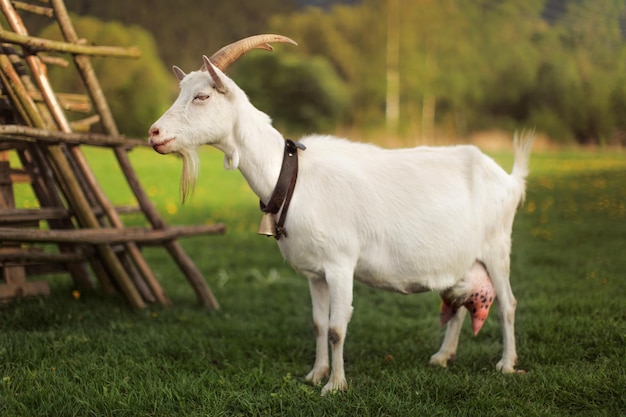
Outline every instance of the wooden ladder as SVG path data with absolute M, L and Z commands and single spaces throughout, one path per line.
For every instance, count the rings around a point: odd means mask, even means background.
M 10 299 L 26 295 L 46 295 L 49 291 L 46 281 L 27 282 L 28 276 L 63 271 L 69 272 L 77 288 L 94 288 L 94 276 L 102 289 L 109 292 L 120 291 L 133 307 L 144 308 L 149 302 L 167 305 L 171 303 L 140 251 L 139 244 L 160 244 L 166 249 L 194 289 L 201 305 L 218 310 L 219 305 L 198 268 L 183 250 L 177 239 L 184 236 L 225 233 L 223 224 L 180 227 L 168 226 L 156 210 L 141 185 L 126 153 L 135 146 L 147 146 L 146 140 L 124 138 L 120 135 L 91 63 L 90 56 L 125 58 L 138 57 L 139 51 L 133 48 L 89 46 L 79 39 L 62 0 L 52 0 L 36 4 L 6 0 L 0 0 L 0 8 L 10 27 L 0 27 L 0 83 L 2 90 L 0 101 L 0 299 Z M 139 206 L 132 209 L 114 206 L 101 188 L 81 149 L 84 145 L 110 148 Z M 46 66 L 59 61 L 40 52 L 67 54 L 82 78 L 88 97 L 72 94 L 55 94 L 48 80 Z M 60 42 L 30 36 L 20 13 L 36 13 L 56 20 L 65 40 Z M 17 182 L 29 182 L 39 204 L 39 208 L 16 208 L 12 186 Z M 97 123 L 103 133 L 86 133 L 76 130 L 76 125 L 69 122 L 64 109 L 86 109 L 93 113 L 78 124 L 84 127 Z M 120 216 L 128 211 L 141 212 L 150 227 L 142 228 L 125 227 Z M 16 153 L 21 166 L 12 168 L 8 152 Z M 42 221 L 47 222 L 47 228 L 41 226 Z

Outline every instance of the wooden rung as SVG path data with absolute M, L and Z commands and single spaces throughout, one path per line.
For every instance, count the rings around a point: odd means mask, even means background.
M 25 171 L 20 169 L 11 169 L 10 178 L 12 183 L 29 183 L 31 182 L 31 178 L 29 174 Z
M 91 126 L 95 124 L 100 122 L 100 115 L 91 115 L 91 116 L 78 120 L 70 122 L 71 127 L 73 132 L 83 133 L 84 132 L 89 132 Z
M 69 133 L 18 125 L 0 125 L 0 138 L 20 142 L 28 142 L 39 141 L 44 143 L 55 144 L 64 143 L 74 145 L 86 144 L 92 146 L 100 146 L 111 147 L 120 146 L 130 148 L 137 146 L 150 146 L 147 140 L 132 138 L 127 138 L 123 136 L 116 136 L 93 133 Z
M 138 214 L 142 213 L 142 211 L 140 207 L 136 206 L 116 206 L 118 207 L 114 207 L 115 211 L 118 215 L 129 214 Z M 96 216 L 104 216 L 106 213 L 99 207 L 95 207 L 94 206 L 93 211 Z M 1 210 L 0 213 L 1 215 Z
M 137 206 L 118 206 L 114 208 L 118 214 L 135 214 L 142 213 L 141 207 Z
M 30 282 L 14 284 L 12 283 L 0 285 L 0 301 L 5 302 L 9 300 L 21 297 L 44 296 L 48 296 L 50 292 L 49 286 L 47 281 L 38 281 L 34 282 Z
M 211 234 L 224 234 L 226 225 L 219 223 L 211 225 L 172 226 L 162 229 L 132 228 L 111 228 L 59 230 L 27 229 L 0 227 L 0 241 L 33 242 L 95 244 L 93 245 L 131 242 L 144 243 L 168 241 L 187 236 Z
M 67 211 L 48 214 L 48 219 L 42 218 L 43 210 L 7 213 L 7 218 L 0 209 L 0 270 L 6 283 L 17 287 L 2 286 L 3 294 L 12 297 L 46 292 L 46 288 L 37 288 L 25 281 L 27 276 L 68 270 L 76 280 L 87 274 L 87 262 L 105 290 L 117 288 L 134 307 L 145 307 L 145 302 L 157 301 L 165 305 L 171 303 L 140 253 L 140 246 L 160 244 L 164 246 L 190 282 L 202 304 L 217 310 L 219 306 L 198 269 L 176 239 L 186 236 L 224 233 L 225 225 L 168 227 L 144 191 L 126 153 L 135 146 L 150 146 L 146 139 L 128 139 L 120 135 L 90 61 L 90 55 L 138 58 L 141 52 L 136 48 L 93 46 L 77 35 L 62 0 L 40 0 L 41 3 L 51 3 L 51 7 L 34 6 L 30 0 L 0 0 L 8 29 L 0 26 L 0 42 L 4 42 L 4 54 L 0 56 L 0 81 L 5 87 L 2 93 L 3 110 L 10 111 L 23 125 L 0 125 L 0 157 L 3 150 L 16 150 L 26 168 L 24 179 L 30 179 L 35 196 L 43 207 L 57 207 Z M 78 145 L 111 147 L 140 208 L 115 207 L 103 192 Z M 88 95 L 69 95 L 53 92 L 43 63 L 66 66 L 71 58 L 80 74 Z M 56 41 L 31 36 L 20 15 L 21 10 L 49 16 L 57 21 L 65 41 Z M 118 214 L 142 211 L 152 228 L 125 228 Z M 15 208 L 14 197 L 7 192 L 0 194 L 2 206 Z M 4 190 L 11 188 L 18 178 L 14 173 L 6 171 Z M 58 253 L 47 253 L 32 248 L 48 249 L 48 245 L 26 243 L 48 243 L 58 243 Z M 66 111 L 83 112 L 84 119 L 69 121 Z M 99 123 L 104 134 L 90 133 L 93 123 Z M 40 225 L 40 220 L 48 220 L 48 228 Z
M 32 250 L 32 248 L 19 250 L 16 248 L 10 248 L 13 250 L 7 251 L 0 250 L 0 264 L 7 263 L 22 265 L 30 263 L 78 263 L 86 261 L 86 255 L 79 253 L 45 253 L 40 250 Z
M 47 65 L 55 65 L 63 68 L 67 68 L 69 66 L 69 62 L 65 59 L 60 57 L 53 56 L 41 54 L 39 56 L 42 62 L 46 64 Z
M 41 6 L 34 5 L 27 3 L 19 1 L 13 1 L 13 4 L 16 9 L 25 11 L 43 16 L 50 17 L 50 18 L 54 16 L 54 11 L 52 8 Z
M 140 50 L 135 47 L 126 47 L 96 46 L 70 43 L 66 42 L 55 41 L 47 39 L 24 35 L 9 31 L 0 29 L 0 41 L 10 43 L 18 44 L 24 46 L 33 48 L 37 50 L 54 51 L 75 54 L 97 56 L 105 56 L 123 58 L 139 58 L 141 54 Z
M 56 93 L 56 96 L 60 104 L 64 109 L 79 113 L 89 113 L 93 110 L 88 96 L 82 94 L 60 93 Z M 29 91 L 28 94 L 32 99 L 38 102 L 45 102 L 43 95 L 40 91 Z
M 69 219 L 71 215 L 69 211 L 63 208 L 47 207 L 42 208 L 33 209 L 15 208 L 6 208 L 0 209 L 0 224 L 26 221 L 47 220 Z M 0 241 L 2 237 L 2 235 L 0 231 Z

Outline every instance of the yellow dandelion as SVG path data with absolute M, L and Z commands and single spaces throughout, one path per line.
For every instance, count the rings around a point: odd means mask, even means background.
M 178 209 L 178 207 L 172 202 L 168 202 L 166 205 L 166 210 L 168 214 L 172 215 L 177 213 Z
M 81 292 L 77 290 L 73 290 L 72 293 L 73 298 L 77 300 L 79 299 L 81 295 L 80 293 Z

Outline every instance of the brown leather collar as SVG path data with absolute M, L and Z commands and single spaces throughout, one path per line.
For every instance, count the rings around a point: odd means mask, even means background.
M 298 171 L 298 149 L 303 150 L 307 148 L 302 144 L 294 141 L 290 139 L 286 139 L 282 164 L 280 174 L 273 192 L 267 205 L 260 201 L 260 207 L 262 212 L 266 213 L 277 214 L 282 206 L 282 210 L 276 225 L 275 239 L 278 240 L 283 236 L 287 237 L 287 233 L 284 227 L 285 220 L 292 195 L 295 187 Z

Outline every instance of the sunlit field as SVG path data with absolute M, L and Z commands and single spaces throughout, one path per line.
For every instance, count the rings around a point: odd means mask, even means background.
M 170 224 L 226 223 L 227 235 L 186 238 L 180 242 L 201 269 L 222 307 L 216 314 L 198 307 L 193 290 L 162 248 L 145 248 L 146 258 L 173 301 L 173 308 L 152 307 L 132 311 L 121 297 L 104 296 L 100 291 L 76 293 L 68 276 L 48 277 L 53 292 L 49 298 L 20 300 L 0 308 L 0 416 L 325 416 L 625 416 L 626 362 L 624 355 L 626 338 L 626 152 L 614 149 L 538 151 L 532 155 L 526 202 L 519 210 L 513 233 L 511 282 L 518 301 L 516 328 L 521 374 L 501 375 L 494 370 L 501 353 L 501 335 L 497 316 L 494 312 L 476 338 L 466 322 L 456 360 L 446 370 L 427 365 L 442 340 L 443 330 L 439 328 L 439 298 L 437 294 L 404 296 L 355 285 L 354 311 L 345 347 L 348 392 L 320 398 L 320 388 L 303 381 L 314 360 L 314 342 L 307 282 L 284 263 L 273 240 L 255 234 L 260 216 L 258 201 L 239 173 L 223 170 L 221 154 L 208 148 L 201 152 L 201 174 L 192 200 L 181 206 L 178 187 L 181 162 L 175 157 L 158 155 L 148 148 L 131 151 L 132 162 L 153 202 Z M 105 191 L 117 205 L 134 205 L 134 200 L 108 152 L 88 149 L 88 157 Z M 508 171 L 513 161 L 509 150 L 490 153 Z M 18 203 L 28 208 L 36 204 L 27 189 L 17 189 Z M 137 215 L 125 218 L 128 225 L 144 225 Z

